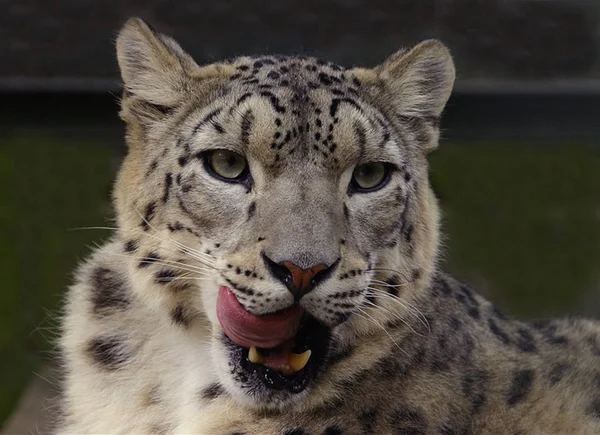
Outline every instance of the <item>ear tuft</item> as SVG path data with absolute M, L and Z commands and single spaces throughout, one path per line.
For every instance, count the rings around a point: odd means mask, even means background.
M 199 68 L 189 55 L 185 53 L 173 39 L 159 34 L 154 31 L 141 18 L 130 18 L 119 33 L 116 44 L 118 61 L 126 92 L 156 106 L 172 107 L 182 102 L 189 87 L 190 77 Z
M 455 77 L 455 70 L 453 61 L 449 51 L 445 45 L 436 40 L 426 40 L 417 45 L 409 51 L 401 50 L 391 56 L 375 70 L 386 91 L 397 114 L 401 116 L 422 118 L 433 117 L 439 117 L 451 93 Z

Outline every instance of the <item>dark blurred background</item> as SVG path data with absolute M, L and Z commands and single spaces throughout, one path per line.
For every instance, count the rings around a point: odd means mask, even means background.
M 0 222 L 0 260 L 3 283 L 0 290 L 0 425 L 6 433 L 47 432 L 57 387 L 52 375 L 53 341 L 57 333 L 61 299 L 76 263 L 109 234 L 105 231 L 75 230 L 80 227 L 112 225 L 109 191 L 124 150 L 123 128 L 117 117 L 120 84 L 113 46 L 117 30 L 129 16 L 141 16 L 159 30 L 175 37 L 201 63 L 238 55 L 270 52 L 315 54 L 347 65 L 375 65 L 398 48 L 435 36 L 451 47 L 458 68 L 458 82 L 443 119 L 443 137 L 439 151 L 432 156 L 432 181 L 444 205 L 445 267 L 521 318 L 537 319 L 558 315 L 600 315 L 600 0 L 359 0 L 197 1 L 0 0 Z

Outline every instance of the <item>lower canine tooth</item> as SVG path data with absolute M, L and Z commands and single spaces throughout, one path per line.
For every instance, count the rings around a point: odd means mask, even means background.
M 311 354 L 311 350 L 308 350 L 300 354 L 291 353 L 289 357 L 289 364 L 296 372 L 302 370 L 306 365 L 310 358 Z
M 255 346 L 251 346 L 249 350 L 248 358 L 250 362 L 257 364 L 262 364 L 264 359 L 263 360 L 263 356 L 260 353 Z

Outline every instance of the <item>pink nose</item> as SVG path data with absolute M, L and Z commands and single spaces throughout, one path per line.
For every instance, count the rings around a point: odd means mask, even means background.
M 329 267 L 324 264 L 318 264 L 307 269 L 304 269 L 296 265 L 290 261 L 285 261 L 279 264 L 286 268 L 291 275 L 294 289 L 293 293 L 297 293 L 301 295 L 305 294 L 310 288 L 312 278 L 318 273 L 327 269 Z

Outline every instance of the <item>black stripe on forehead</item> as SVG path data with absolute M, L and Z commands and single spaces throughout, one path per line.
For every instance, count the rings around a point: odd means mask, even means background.
M 245 145 L 249 145 L 249 137 L 255 118 L 253 113 L 251 109 L 247 109 L 242 116 L 240 130 L 240 142 Z
M 367 141 L 366 136 L 366 130 L 362 123 L 356 122 L 353 125 L 353 127 L 354 131 L 357 138 L 357 142 L 359 149 L 359 160 L 363 156 L 365 152 L 366 142 Z
M 350 105 L 357 109 L 360 113 L 364 115 L 365 111 L 356 100 L 349 98 L 333 98 L 330 107 L 330 116 L 334 119 L 341 103 Z
M 222 112 L 222 108 L 218 108 L 216 109 L 215 109 L 209 113 L 195 126 L 193 132 L 194 136 L 197 132 L 208 124 L 212 124 L 213 120 Z

